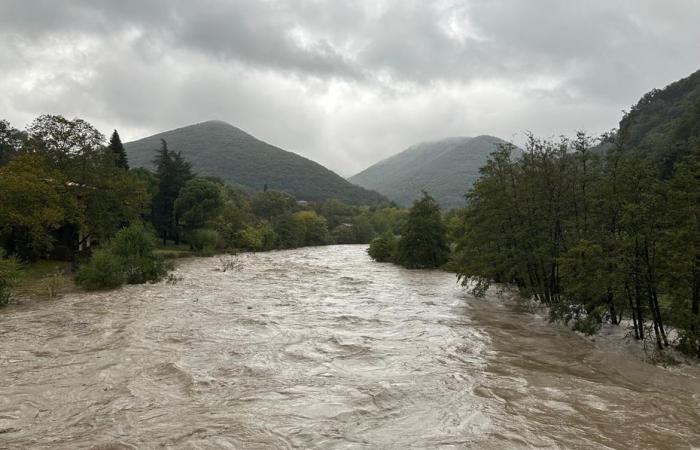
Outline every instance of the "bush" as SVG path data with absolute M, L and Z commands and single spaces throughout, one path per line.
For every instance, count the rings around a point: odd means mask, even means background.
M 368 253 L 371 258 L 379 262 L 391 262 L 394 260 L 396 253 L 398 244 L 398 240 L 394 234 L 390 231 L 386 231 L 376 238 L 371 241 L 368 249 Z
M 14 258 L 5 258 L 5 253 L 3 249 L 0 249 L 0 306 L 7 304 L 12 296 L 12 289 L 16 282 L 19 274 L 20 265 Z
M 242 249 L 253 251 L 259 251 L 264 249 L 264 237 L 262 229 L 254 226 L 249 225 L 242 229 L 239 233 L 238 241 Z
M 155 236 L 138 223 L 118 232 L 113 239 L 102 248 L 95 251 L 88 263 L 81 266 L 75 278 L 76 284 L 88 290 L 110 289 L 115 288 L 125 283 L 134 284 L 157 281 L 163 278 L 170 268 L 161 257 L 155 254 L 156 245 Z
M 105 248 L 97 250 L 93 253 L 89 262 L 81 266 L 76 274 L 75 279 L 76 284 L 88 290 L 112 289 L 121 286 L 126 280 L 121 259 Z
M 221 238 L 218 232 L 212 229 L 197 229 L 188 234 L 188 241 L 193 251 L 201 255 L 212 255 L 220 246 Z

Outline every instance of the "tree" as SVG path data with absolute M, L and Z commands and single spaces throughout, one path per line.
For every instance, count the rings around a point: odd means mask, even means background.
M 694 143 L 687 156 L 676 165 L 673 176 L 669 183 L 667 231 L 661 244 L 663 270 L 667 274 L 663 282 L 670 295 L 672 307 L 671 319 L 680 330 L 680 348 L 690 354 L 700 356 L 700 141 Z
M 63 172 L 72 182 L 83 183 L 88 169 L 84 164 L 88 158 L 98 152 L 102 152 L 104 139 L 104 135 L 87 122 L 78 118 L 70 120 L 58 115 L 52 115 L 44 114 L 34 120 L 27 130 L 28 134 L 28 147 L 33 151 L 44 155 L 48 160 L 51 166 Z
M 415 201 L 409 212 L 407 221 L 398 244 L 396 260 L 398 264 L 411 268 L 437 268 L 446 263 L 449 256 L 449 249 L 446 238 L 446 229 L 441 216 L 439 205 L 428 193 L 424 192 L 422 198 Z
M 327 220 L 313 211 L 300 211 L 293 215 L 294 220 L 301 222 L 304 228 L 304 236 L 303 245 L 308 246 L 324 245 L 328 243 L 329 238 L 328 231 Z
M 77 207 L 64 195 L 66 190 L 65 182 L 61 173 L 50 168 L 45 158 L 35 154 L 23 154 L 15 156 L 6 166 L 0 168 L 0 232 L 5 248 L 10 254 L 17 255 L 23 259 L 34 260 L 50 251 L 55 240 L 52 232 L 57 230 L 67 215 L 66 208 L 73 210 Z
M 370 242 L 375 235 L 374 229 L 369 219 L 366 214 L 362 214 L 355 216 L 352 220 L 353 227 L 355 235 L 355 243 L 362 244 L 366 244 Z
M 276 243 L 277 247 L 285 249 L 296 248 L 303 246 L 306 235 L 306 229 L 304 223 L 299 218 L 292 215 L 284 215 L 279 217 L 275 220 L 274 227 L 274 231 L 277 241 Z
M 196 177 L 187 181 L 181 190 L 174 204 L 174 211 L 176 223 L 184 225 L 186 229 L 190 230 L 203 227 L 219 215 L 224 205 L 220 185 L 206 179 Z
M 110 140 L 108 148 L 115 158 L 116 165 L 126 170 L 130 169 L 129 168 L 128 159 L 123 145 L 117 130 L 114 130 Z
M 169 237 L 179 241 L 179 234 L 176 226 L 174 210 L 174 205 L 180 191 L 192 176 L 191 165 L 182 158 L 180 154 L 169 150 L 165 140 L 161 140 L 161 148 L 157 153 L 154 163 L 156 167 L 156 176 L 158 180 L 158 190 L 153 200 L 153 224 L 165 243 Z
M 47 242 L 58 239 L 57 251 L 69 258 L 91 240 L 107 240 L 122 227 L 139 218 L 146 208 L 150 200 L 145 186 L 133 175 L 115 166 L 113 154 L 102 145 L 104 138 L 101 133 L 88 123 L 80 119 L 69 120 L 57 115 L 43 115 L 36 119 L 29 128 L 29 136 L 22 152 L 41 159 L 43 166 L 53 173 L 45 178 L 61 183 L 56 194 L 63 209 L 62 218 L 54 225 L 51 233 L 45 233 L 43 240 Z M 50 249 L 51 245 L 43 245 L 42 253 Z
M 268 221 L 280 216 L 294 212 L 297 208 L 297 204 L 294 198 L 288 194 L 280 191 L 269 190 L 257 193 L 250 199 L 250 206 L 252 211 L 255 215 Z
M 12 157 L 20 151 L 26 139 L 26 133 L 23 132 L 12 127 L 8 121 L 4 120 L 0 120 L 0 167 L 8 163 Z
M 398 243 L 396 236 L 392 232 L 387 230 L 379 236 L 373 239 L 370 243 L 368 250 L 369 256 L 376 261 L 381 262 L 391 262 L 395 260 Z

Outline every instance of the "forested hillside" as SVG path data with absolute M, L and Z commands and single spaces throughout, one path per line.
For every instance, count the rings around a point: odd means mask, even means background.
M 465 202 L 464 195 L 479 176 L 479 168 L 485 164 L 489 154 L 505 141 L 493 136 L 479 136 L 474 138 L 464 137 L 455 137 L 415 145 L 395 155 L 380 162 L 349 178 L 350 181 L 383 194 L 403 207 L 410 206 L 413 201 L 421 197 L 421 192 L 426 190 L 444 208 L 451 208 L 463 206 Z
M 132 166 L 152 169 L 156 152 L 160 147 L 162 139 L 167 141 L 169 148 L 182 154 L 185 159 L 191 162 L 194 172 L 202 176 L 215 176 L 232 185 L 238 185 L 253 191 L 262 190 L 266 187 L 288 193 L 299 200 L 318 201 L 334 198 L 353 204 L 377 204 L 387 201 L 381 195 L 353 184 L 317 163 L 298 155 L 268 144 L 233 126 L 221 121 L 209 121 L 161 133 L 125 144 L 129 161 Z
M 700 70 L 689 76 L 673 83 L 662 89 L 655 89 L 644 95 L 621 120 L 618 133 L 620 145 L 626 149 L 635 149 L 651 156 L 664 177 L 669 176 L 675 163 L 687 155 L 693 143 L 700 135 Z

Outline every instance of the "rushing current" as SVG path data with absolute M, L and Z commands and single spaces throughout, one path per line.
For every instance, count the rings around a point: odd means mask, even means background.
M 493 294 L 481 300 L 469 296 L 451 274 L 438 271 L 412 271 L 370 261 L 363 246 L 332 246 L 238 256 L 239 266 L 223 272 L 219 257 L 183 260 L 176 271 L 177 282 L 130 286 L 112 292 L 71 294 L 57 300 L 27 302 L 0 310 L 0 448 L 404 448 L 408 447 L 507 448 L 691 448 L 700 446 L 700 381 L 696 367 L 657 368 L 527 313 Z

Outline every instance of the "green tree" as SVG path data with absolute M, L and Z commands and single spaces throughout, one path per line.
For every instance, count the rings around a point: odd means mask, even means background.
M 665 275 L 663 282 L 671 300 L 671 320 L 680 330 L 680 348 L 688 353 L 700 356 L 700 141 L 694 143 L 687 156 L 676 165 L 669 187 L 666 233 L 661 243 L 662 265 Z
M 111 136 L 108 148 L 114 156 L 117 166 L 122 168 L 128 171 L 129 167 L 128 160 L 126 152 L 124 148 L 117 130 L 114 130 Z
M 203 227 L 216 218 L 220 213 L 224 205 L 223 198 L 220 185 L 216 183 L 203 178 L 196 177 L 187 181 L 180 191 L 178 196 L 174 203 L 174 212 L 177 225 L 183 224 L 187 230 L 191 230 Z
M 107 240 L 122 227 L 140 218 L 150 201 L 146 188 L 134 175 L 116 166 L 114 156 L 110 150 L 103 146 L 104 136 L 90 124 L 80 119 L 69 120 L 59 115 L 42 115 L 33 122 L 28 129 L 27 151 L 44 157 L 52 169 L 61 173 L 65 189 L 62 193 L 66 203 L 72 202 L 77 207 L 68 209 L 61 227 L 61 245 L 73 251 L 79 249 L 92 240 Z
M 52 249 L 55 239 L 52 233 L 57 230 L 67 215 L 66 208 L 74 209 L 76 206 L 67 202 L 65 182 L 61 173 L 49 167 L 45 158 L 35 154 L 21 154 L 16 156 L 5 166 L 0 169 L 0 232 L 5 248 L 12 254 L 16 254 L 23 259 L 34 260 L 44 255 Z
M 391 231 L 387 230 L 379 236 L 373 239 L 370 243 L 368 250 L 369 256 L 376 261 L 381 262 L 393 262 L 395 259 L 398 246 L 398 240 L 394 234 Z
M 288 249 L 302 247 L 306 236 L 306 228 L 304 222 L 295 216 L 290 214 L 277 217 L 274 224 L 274 232 L 277 240 L 276 245 L 279 248 Z
M 373 227 L 367 215 L 363 213 L 354 217 L 351 222 L 353 226 L 355 235 L 355 243 L 362 244 L 366 244 L 370 242 L 375 236 L 375 232 Z
M 23 146 L 26 139 L 26 133 L 23 132 L 12 127 L 8 121 L 4 120 L 0 120 L 0 167 L 8 163 L 12 157 L 20 151 Z
M 314 212 L 315 211 L 301 211 L 293 214 L 293 219 L 302 223 L 304 228 L 304 234 L 303 245 L 308 246 L 324 245 L 328 243 L 329 238 L 327 222 L 326 219 Z
M 177 230 L 174 211 L 175 203 L 180 191 L 184 187 L 188 180 L 192 178 L 191 165 L 182 159 L 180 154 L 169 150 L 165 140 L 161 140 L 161 148 L 157 153 L 154 163 L 156 167 L 156 176 L 158 180 L 158 190 L 153 200 L 153 221 L 157 231 L 161 235 L 164 245 L 169 237 L 179 241 L 179 234 Z
M 276 217 L 291 213 L 297 210 L 297 204 L 295 199 L 291 196 L 283 192 L 271 190 L 256 193 L 250 200 L 251 211 L 258 217 L 270 221 Z
M 97 153 L 103 153 L 104 135 L 87 122 L 78 118 L 70 120 L 58 115 L 50 115 L 46 114 L 40 116 L 32 122 L 28 128 L 28 140 L 27 145 L 32 151 L 42 154 L 48 159 L 51 166 L 61 171 L 74 183 L 84 184 L 90 169 L 85 163 Z
M 439 205 L 428 193 L 424 192 L 422 198 L 415 201 L 409 212 L 408 219 L 398 243 L 396 261 L 401 265 L 411 268 L 437 268 L 446 263 L 449 256 L 449 249 L 446 237 L 446 228 L 442 220 Z

